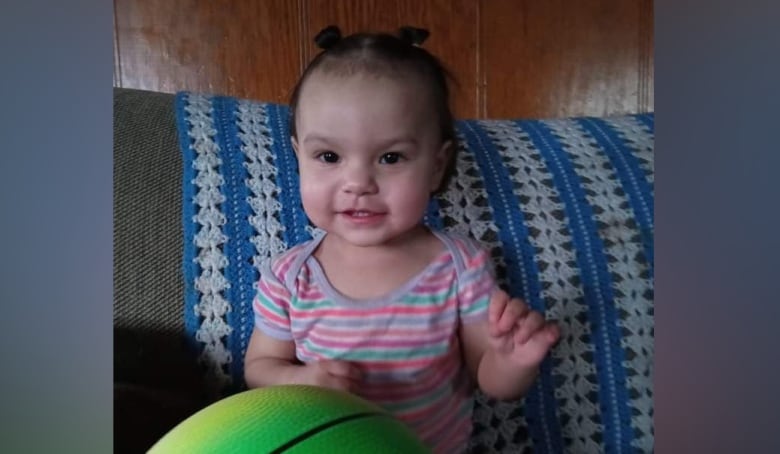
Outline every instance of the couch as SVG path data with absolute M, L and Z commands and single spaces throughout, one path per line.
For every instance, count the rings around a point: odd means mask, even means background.
M 459 121 L 460 146 L 457 171 L 449 190 L 436 200 L 425 222 L 473 236 L 491 249 L 500 284 L 559 322 L 564 336 L 543 366 L 542 378 L 529 395 L 519 402 L 499 402 L 477 395 L 473 452 L 652 452 L 654 441 L 652 421 L 653 321 L 653 160 L 654 116 L 650 113 L 599 118 Z M 247 303 L 257 262 L 312 232 L 294 198 L 295 166 L 285 147 L 285 106 L 195 93 L 170 94 L 114 88 L 114 420 L 115 452 L 142 452 L 183 419 L 212 402 L 241 389 L 241 355 L 251 323 Z M 232 149 L 239 156 L 221 165 L 241 175 L 222 179 L 215 191 L 233 189 L 240 195 L 209 207 L 226 210 L 230 200 L 247 205 L 221 224 L 224 240 L 211 252 L 228 254 L 232 232 L 247 236 L 240 245 L 254 257 L 243 261 L 242 275 L 224 271 L 226 282 L 218 294 L 227 305 L 222 313 L 205 315 L 204 264 L 193 236 L 206 225 L 195 218 L 207 207 L 196 195 L 205 190 L 194 162 L 206 140 L 214 150 Z M 212 130 L 201 128 L 213 120 Z

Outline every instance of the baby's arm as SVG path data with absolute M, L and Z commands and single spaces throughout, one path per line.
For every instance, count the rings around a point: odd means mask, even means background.
M 295 346 L 293 341 L 285 341 L 276 339 L 265 334 L 258 329 L 254 329 L 245 356 L 245 380 L 248 387 L 253 388 L 285 384 L 305 384 L 325 387 L 348 391 L 354 390 L 361 376 L 359 369 L 352 364 L 344 361 L 330 360 L 322 360 L 305 364 L 298 361 L 295 356 Z
M 293 382 L 293 377 L 298 366 L 295 356 L 295 346 L 293 341 L 285 341 L 276 339 L 267 335 L 255 327 L 252 333 L 245 356 L 245 380 L 248 387 L 253 388 Z
M 497 291 L 492 294 L 488 310 L 488 320 L 462 324 L 460 330 L 460 337 L 463 347 L 464 359 L 471 373 L 484 393 L 496 398 L 505 400 L 521 398 L 526 394 L 536 377 L 539 365 L 550 349 L 557 341 L 560 334 L 557 326 L 553 323 L 545 321 L 540 313 L 531 310 L 520 299 L 510 299 L 508 295 L 502 291 Z

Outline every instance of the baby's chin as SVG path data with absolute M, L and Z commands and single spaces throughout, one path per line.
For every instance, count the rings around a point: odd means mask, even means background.
M 421 236 L 426 236 L 430 235 L 430 231 L 421 224 L 420 224 L 396 231 L 394 230 L 373 229 L 340 231 L 330 231 L 329 235 L 333 236 L 335 240 L 345 246 L 359 247 L 362 248 L 399 246 L 412 243 Z
M 377 233 L 378 232 L 351 232 L 345 233 L 333 232 L 329 232 L 328 236 L 331 236 L 333 240 L 336 240 L 337 244 L 345 247 L 368 248 L 386 246 L 392 243 L 394 237 Z

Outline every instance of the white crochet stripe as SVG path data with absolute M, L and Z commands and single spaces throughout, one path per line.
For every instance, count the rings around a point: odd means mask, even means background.
M 545 303 L 548 318 L 562 320 L 562 326 L 567 328 L 557 346 L 550 353 L 557 360 L 552 372 L 556 379 L 555 397 L 558 403 L 558 411 L 570 417 L 566 424 L 561 424 L 561 435 L 572 440 L 566 447 L 569 453 L 603 453 L 603 446 L 594 441 L 593 436 L 603 431 L 603 426 L 597 422 L 600 411 L 598 404 L 583 397 L 598 389 L 598 385 L 587 380 L 586 375 L 596 373 L 593 363 L 584 359 L 589 355 L 594 356 L 594 345 L 581 340 L 584 335 L 591 336 L 591 328 L 585 317 L 582 322 L 573 315 L 589 312 L 584 302 L 584 292 L 581 286 L 572 284 L 572 279 L 579 275 L 574 251 L 565 249 L 562 245 L 573 242 L 564 218 L 560 220 L 550 214 L 556 211 L 566 212 L 557 189 L 542 182 L 550 179 L 550 173 L 541 155 L 530 146 L 530 138 L 518 128 L 516 123 L 508 121 L 484 122 L 484 127 L 492 140 L 506 149 L 501 155 L 506 168 L 518 170 L 512 178 L 520 183 L 515 185 L 514 193 L 518 199 L 523 201 L 521 208 L 525 215 L 525 223 L 531 232 L 528 239 L 535 250 L 542 297 Z
M 605 117 L 604 121 L 614 127 L 619 135 L 632 142 L 635 149 L 634 155 L 637 157 L 640 167 L 644 172 L 648 182 L 654 184 L 654 137 L 647 130 L 645 125 L 634 116 L 619 116 L 617 117 Z
M 287 248 L 282 236 L 285 228 L 279 221 L 280 203 L 278 199 L 279 189 L 275 182 L 278 170 L 271 149 L 273 142 L 271 132 L 266 123 L 267 115 L 265 105 L 247 101 L 239 101 L 237 116 L 238 136 L 241 142 L 240 147 L 246 158 L 244 165 L 249 175 L 246 184 L 251 194 L 247 201 L 254 214 L 248 218 L 256 234 L 250 240 L 255 247 L 254 265 L 259 271 L 261 263 L 270 257 L 283 252 Z
M 226 200 L 220 189 L 224 181 L 219 169 L 222 163 L 219 154 L 219 147 L 214 138 L 217 133 L 212 116 L 212 105 L 209 98 L 201 95 L 189 94 L 185 108 L 190 126 L 188 134 L 193 141 L 192 147 L 197 155 L 193 162 L 195 173 L 194 183 L 196 187 L 194 202 L 198 207 L 193 220 L 200 227 L 194 237 L 194 242 L 198 252 L 195 260 L 201 268 L 201 273 L 196 279 L 194 285 L 199 294 L 198 302 L 194 307 L 194 312 L 203 320 L 195 335 L 196 340 L 203 344 L 203 350 L 199 359 L 207 368 L 206 380 L 218 389 L 230 384 L 231 379 L 226 370 L 232 359 L 231 355 L 224 342 L 231 331 L 225 317 L 230 308 L 230 303 L 224 297 L 224 291 L 231 286 L 222 272 L 228 266 L 228 260 L 221 248 L 228 239 L 221 230 L 227 219 L 221 210 L 221 205 Z
M 456 156 L 456 169 L 447 191 L 439 195 L 440 216 L 446 229 L 453 232 L 480 240 L 485 247 L 492 249 L 499 246 L 497 228 L 484 184 L 476 162 L 471 151 L 465 148 L 466 138 L 459 134 L 458 142 L 460 147 Z M 517 403 L 497 401 L 488 398 L 478 391 L 475 396 L 476 404 L 474 408 L 473 420 L 486 427 L 471 439 L 471 445 L 493 446 L 498 439 L 511 440 L 518 426 L 525 426 L 525 420 L 511 416 L 517 413 Z M 513 452 L 520 452 L 531 448 L 531 441 L 526 439 L 520 445 L 511 444 L 506 447 Z M 506 266 L 503 255 L 493 256 L 495 266 Z M 501 425 L 489 424 L 494 417 L 501 421 Z M 484 238 L 491 237 L 495 239 L 491 241 Z
M 545 122 L 561 140 L 574 165 L 575 171 L 581 176 L 588 203 L 592 206 L 601 208 L 601 212 L 594 212 L 594 218 L 604 225 L 599 226 L 599 235 L 604 241 L 604 253 L 613 259 L 607 262 L 609 272 L 620 279 L 613 279 L 612 286 L 616 290 L 613 294 L 615 308 L 623 314 L 618 319 L 622 332 L 620 338 L 622 348 L 631 350 L 635 356 L 624 363 L 627 369 L 637 371 L 636 375 L 627 374 L 627 386 L 637 392 L 638 396 L 629 398 L 628 403 L 633 408 L 632 426 L 639 431 L 634 435 L 632 445 L 641 452 L 652 452 L 654 444 L 653 427 L 652 373 L 653 355 L 653 328 L 652 301 L 647 300 L 644 295 L 652 290 L 652 280 L 641 277 L 642 272 L 649 273 L 648 264 L 637 259 L 638 254 L 643 254 L 642 245 L 633 239 L 640 231 L 630 228 L 628 221 L 634 218 L 626 194 L 619 195 L 620 181 L 606 154 L 598 151 L 592 144 L 593 140 L 576 124 L 565 120 L 553 120 Z
M 466 143 L 464 137 L 459 137 L 461 147 L 456 155 L 455 174 L 452 179 L 448 190 L 438 196 L 448 203 L 440 204 L 440 215 L 443 219 L 448 217 L 456 222 L 449 226 L 449 230 L 456 233 L 478 239 L 484 238 L 485 233 L 489 232 L 496 234 L 498 230 L 493 220 L 492 208 L 486 203 L 478 204 L 478 199 L 487 201 L 487 194 L 481 175 L 477 172 L 466 173 L 466 169 L 477 169 L 477 164 L 470 151 L 461 145 Z M 497 241 L 489 246 L 498 246 Z
M 259 275 L 261 265 L 265 260 L 284 251 L 287 248 L 282 236 L 285 228 L 279 221 L 280 203 L 278 199 L 279 189 L 276 183 L 277 168 L 271 150 L 273 140 L 271 132 L 267 125 L 266 105 L 241 99 L 237 105 L 236 118 L 240 148 L 245 158 L 244 165 L 249 176 L 245 183 L 249 191 L 247 203 L 253 212 L 248 221 L 255 233 L 249 238 L 255 249 L 253 264 Z M 243 331 L 239 334 L 241 341 L 240 345 L 247 345 L 253 324 L 240 324 Z

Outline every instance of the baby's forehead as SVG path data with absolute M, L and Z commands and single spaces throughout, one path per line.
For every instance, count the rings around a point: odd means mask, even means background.
M 301 141 L 306 142 L 313 136 L 326 137 L 343 142 L 351 142 L 365 144 L 393 140 L 398 141 L 399 137 L 414 139 L 418 143 L 435 142 L 439 135 L 437 117 L 431 103 L 423 101 L 425 97 L 415 90 L 391 80 L 377 80 L 370 78 L 353 78 L 347 81 L 331 78 L 311 79 L 311 84 L 305 88 L 300 99 L 299 111 L 296 116 L 297 132 Z
M 377 106 L 381 109 L 399 109 L 410 115 L 416 114 L 428 118 L 436 118 L 435 104 L 431 93 L 420 81 L 413 78 L 400 76 L 396 77 L 369 73 L 355 73 L 350 75 L 338 74 L 319 73 L 311 75 L 302 87 L 297 107 L 298 113 L 301 114 L 315 106 L 319 111 L 324 105 L 337 106 L 351 105 L 358 109 L 367 105 Z

